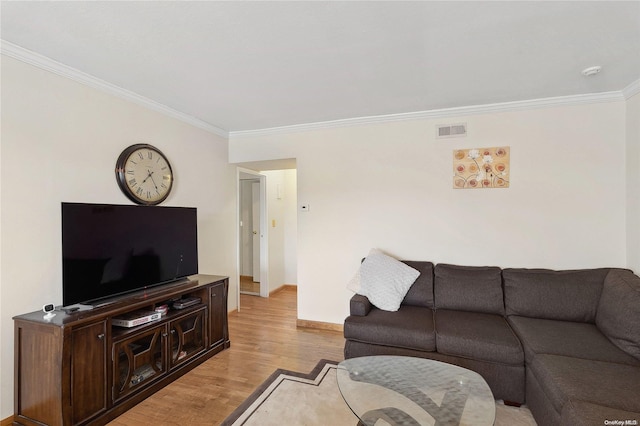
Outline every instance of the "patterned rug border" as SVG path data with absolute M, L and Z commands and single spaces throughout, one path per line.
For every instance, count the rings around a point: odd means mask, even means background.
M 338 366 L 339 362 L 325 359 L 321 359 L 309 373 L 304 373 L 283 369 L 277 369 L 260 385 L 255 389 L 253 393 L 224 420 L 221 424 L 221 426 L 230 426 L 242 416 L 263 394 L 281 375 L 291 376 L 302 379 L 311 380 L 317 379 L 319 375 L 323 370 L 327 364 Z M 266 401 L 269 395 L 265 396 L 264 401 Z

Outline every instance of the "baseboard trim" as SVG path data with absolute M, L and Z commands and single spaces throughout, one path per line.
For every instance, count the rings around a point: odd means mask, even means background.
M 283 284 L 283 285 L 271 291 L 270 290 L 269 296 L 271 296 L 283 290 L 288 289 L 296 289 L 297 291 L 297 285 L 289 284 Z
M 14 420 L 14 416 L 11 416 L 5 419 L 1 420 L 0 421 L 0 426 L 8 426 L 12 425 Z
M 312 329 L 325 330 L 339 332 L 343 332 L 343 324 L 337 324 L 324 322 L 305 320 L 297 319 L 296 324 L 297 328 L 308 328 Z

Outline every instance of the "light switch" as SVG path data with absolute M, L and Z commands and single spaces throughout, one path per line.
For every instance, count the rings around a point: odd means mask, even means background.
M 275 229 L 276 225 L 276 220 L 274 219 L 272 219 L 272 227 L 274 227 Z

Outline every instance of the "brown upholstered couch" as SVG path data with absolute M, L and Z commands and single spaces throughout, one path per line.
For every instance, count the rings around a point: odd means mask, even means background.
M 566 271 L 535 269 L 503 269 L 495 267 L 472 267 L 404 261 L 421 273 L 409 290 L 397 312 L 383 311 L 372 305 L 366 297 L 354 294 L 350 303 L 351 314 L 344 322 L 345 358 L 372 355 L 401 355 L 423 357 L 451 363 L 476 371 L 485 378 L 496 398 L 515 403 L 527 403 L 539 425 L 582 424 L 604 425 L 605 420 L 640 420 L 640 278 L 627 270 L 612 268 Z

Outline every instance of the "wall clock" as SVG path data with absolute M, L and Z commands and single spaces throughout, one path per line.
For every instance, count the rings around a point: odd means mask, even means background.
M 136 203 L 146 205 L 157 205 L 166 199 L 171 191 L 174 178 L 170 164 L 167 158 L 160 150 L 149 144 L 134 144 L 123 150 L 117 160 L 115 172 L 119 187 L 130 200 Z

